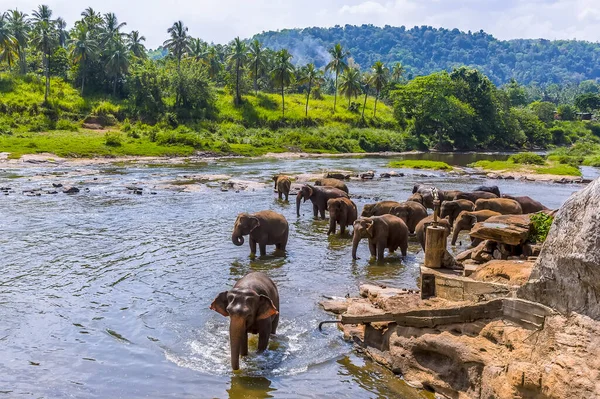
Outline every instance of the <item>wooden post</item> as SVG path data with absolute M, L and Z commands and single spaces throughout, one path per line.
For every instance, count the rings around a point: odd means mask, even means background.
M 425 255 L 424 266 L 431 268 L 442 268 L 442 263 L 446 249 L 446 229 L 441 226 L 428 226 L 426 230 L 425 247 Z

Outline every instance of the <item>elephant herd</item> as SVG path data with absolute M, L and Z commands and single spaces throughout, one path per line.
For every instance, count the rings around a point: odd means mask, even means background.
M 416 184 L 413 188 L 412 194 L 405 202 L 385 201 L 365 205 L 359 217 L 357 205 L 350 200 L 348 188 L 343 181 L 331 178 L 317 180 L 314 185 L 304 184 L 296 195 L 296 213 L 299 217 L 301 202 L 311 201 L 314 217 L 324 219 L 326 209 L 329 214 L 329 226 L 328 235 L 335 234 L 339 224 L 340 234 L 344 235 L 347 227 L 352 226 L 352 258 L 357 259 L 357 248 L 361 240 L 367 238 L 370 255 L 379 261 L 383 261 L 385 249 L 392 253 L 399 249 L 403 257 L 407 255 L 409 235 L 413 234 L 421 245 L 425 249 L 425 231 L 433 221 L 433 215 L 428 215 L 428 208 L 433 210 L 436 192 L 441 203 L 439 225 L 446 227 L 447 237 L 452 233 L 451 243 L 455 246 L 459 232 L 471 229 L 477 223 L 497 215 L 533 213 L 548 209 L 544 205 L 526 196 L 501 195 L 498 186 L 481 186 L 471 192 L 435 190 L 433 186 Z M 248 354 L 248 333 L 259 333 L 258 352 L 264 351 L 267 347 L 270 334 L 275 334 L 279 317 L 279 296 L 275 284 L 264 273 L 252 272 L 240 279 L 231 290 L 219 293 L 209 308 L 230 318 L 230 337 L 231 363 L 234 370 L 239 369 L 239 357 Z M 232 234 L 232 242 L 239 247 L 245 243 L 244 236 L 248 236 L 251 256 L 255 256 L 257 244 L 262 257 L 266 254 L 266 245 L 274 245 L 278 251 L 285 251 L 288 242 L 289 228 L 286 217 L 273 211 L 267 210 L 251 214 L 240 213 L 235 222 Z M 292 182 L 288 176 L 278 175 L 272 179 L 279 198 L 288 200 Z

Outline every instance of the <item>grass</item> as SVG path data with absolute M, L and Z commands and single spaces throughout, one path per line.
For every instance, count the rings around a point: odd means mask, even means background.
M 389 163 L 389 166 L 393 168 L 406 168 L 419 169 L 442 170 L 452 170 L 453 167 L 444 162 L 437 161 L 423 160 L 404 160 L 402 161 L 393 161 Z
M 469 165 L 469 166 L 481 169 L 485 171 L 506 172 L 541 174 L 568 176 L 581 176 L 581 172 L 577 167 L 560 163 L 556 161 L 547 160 L 544 165 L 519 164 L 511 161 L 494 161 L 482 160 Z

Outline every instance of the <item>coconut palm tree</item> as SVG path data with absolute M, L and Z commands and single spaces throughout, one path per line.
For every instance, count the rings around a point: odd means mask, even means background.
M 377 103 L 381 90 L 388 84 L 389 78 L 389 69 L 380 61 L 376 61 L 373 65 L 371 69 L 373 74 L 372 82 L 376 92 L 374 111 L 373 116 L 376 117 Z
M 301 71 L 300 78 L 298 83 L 308 85 L 307 91 L 305 111 L 305 117 L 309 116 L 308 115 L 308 110 L 309 100 L 311 93 L 313 85 L 321 83 L 323 80 L 323 71 L 316 68 L 313 63 L 308 63 Z
M 215 81 L 221 70 L 222 66 L 221 60 L 217 48 L 213 45 L 208 48 L 205 61 L 207 65 L 209 77 Z
M 292 56 L 287 49 L 282 49 L 275 54 L 275 64 L 272 73 L 272 78 L 276 86 L 281 87 L 282 105 L 282 116 L 285 117 L 285 99 L 284 94 L 285 88 L 292 83 L 294 76 L 294 66 L 290 61 Z
M 373 77 L 369 72 L 365 73 L 364 73 L 362 78 L 363 90 L 365 94 L 361 118 L 364 122 L 364 114 L 366 106 L 369 91 Z
M 83 18 L 83 22 L 87 27 L 90 32 L 94 32 L 102 25 L 104 21 L 100 13 L 96 12 L 91 7 L 87 7 L 81 14 Z
M 191 38 L 189 45 L 188 56 L 192 58 L 198 62 L 204 59 L 206 55 L 207 51 L 207 43 L 202 40 L 198 38 Z
M 139 31 L 135 30 L 127 35 L 127 46 L 129 51 L 136 57 L 140 59 L 147 59 L 147 51 L 143 43 L 146 39 L 145 36 L 140 36 Z
M 117 16 L 113 13 L 106 13 L 103 20 L 102 27 L 102 31 L 100 35 L 100 41 L 101 45 L 106 46 L 111 46 L 116 42 L 121 40 L 126 34 L 120 32 L 121 29 L 126 26 L 126 22 L 119 23 Z
M 68 39 L 69 39 L 69 33 L 66 29 L 67 23 L 60 17 L 56 19 L 56 27 L 57 31 L 58 43 L 61 47 L 66 47 Z
M 332 58 L 332 60 L 325 66 L 325 71 L 334 71 L 335 75 L 335 81 L 334 104 L 334 113 L 336 108 L 338 85 L 338 78 L 339 74 L 345 71 L 349 68 L 345 61 L 346 57 L 350 55 L 350 53 L 342 48 L 341 44 L 337 43 L 335 46 L 328 50 Z
M 49 57 L 57 42 L 57 33 L 55 27 L 55 21 L 51 20 L 52 12 L 47 5 L 40 5 L 37 10 L 32 11 L 33 31 L 32 43 L 42 54 L 42 59 L 46 84 L 45 85 L 45 90 L 44 101 L 47 102 L 50 89 L 49 62 Z
M 179 71 L 182 57 L 189 49 L 189 42 L 190 38 L 188 35 L 188 27 L 185 26 L 181 20 L 179 20 L 172 25 L 167 31 L 170 35 L 170 38 L 163 43 L 163 46 L 168 49 L 173 56 L 177 59 L 177 66 Z
M 21 74 L 25 74 L 27 71 L 26 54 L 26 50 L 29 40 L 29 36 L 31 28 L 26 14 L 15 9 L 7 12 L 7 22 L 12 35 L 16 41 L 15 45 L 17 54 L 18 55 L 19 69 Z
M 264 70 L 266 59 L 266 55 L 264 49 L 259 41 L 256 39 L 250 43 L 248 53 L 248 60 L 252 68 L 252 76 L 254 80 L 254 84 L 255 94 L 258 95 L 258 84 L 259 74 Z
M 8 65 L 9 69 L 11 68 L 18 56 L 16 50 L 16 40 L 13 35 L 10 28 L 7 17 L 6 13 L 2 13 L 4 14 L 0 14 L 0 63 L 5 61 Z
M 404 74 L 405 70 L 403 66 L 400 62 L 396 62 L 392 67 L 392 78 L 394 82 L 398 83 Z
M 73 62 L 79 65 L 79 71 L 81 75 L 81 94 L 83 97 L 87 66 L 89 61 L 95 58 L 98 54 L 98 42 L 93 37 L 86 24 L 79 24 L 75 27 L 73 38 L 69 40 L 70 51 L 70 55 Z
M 111 44 L 106 53 L 108 60 L 106 65 L 108 73 L 113 76 L 113 96 L 116 97 L 116 89 L 118 80 L 121 74 L 125 74 L 127 72 L 129 64 L 129 53 L 128 49 L 122 40 L 116 40 Z
M 235 71 L 235 78 L 236 92 L 235 103 L 238 104 L 241 102 L 240 87 L 240 78 L 241 72 L 245 65 L 247 61 L 247 55 L 246 44 L 238 37 L 236 37 L 231 47 L 231 52 L 228 57 L 228 61 L 230 65 Z
M 356 68 L 349 68 L 341 75 L 340 80 L 340 93 L 348 98 L 348 106 L 350 107 L 352 97 L 356 97 L 360 94 L 362 90 L 361 81 L 361 76 L 360 71 Z

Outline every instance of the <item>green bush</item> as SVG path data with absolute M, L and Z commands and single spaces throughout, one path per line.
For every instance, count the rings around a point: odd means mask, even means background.
M 107 132 L 105 135 L 105 145 L 113 147 L 120 147 L 122 144 L 122 139 L 120 133 L 114 132 Z
M 545 165 L 545 159 L 541 156 L 537 154 L 529 152 L 520 153 L 513 155 L 509 157 L 509 161 L 518 164 Z
M 107 116 L 111 115 L 117 118 L 121 116 L 122 111 L 120 106 L 107 101 L 103 101 L 93 108 L 92 113 L 99 116 Z
M 56 130 L 60 130 L 69 131 L 75 132 L 79 130 L 79 124 L 70 120 L 66 119 L 59 119 L 56 123 Z
M 549 232 L 554 219 L 553 217 L 543 212 L 539 212 L 531 216 L 531 224 L 529 234 L 529 240 L 536 243 L 543 243 L 546 239 Z

